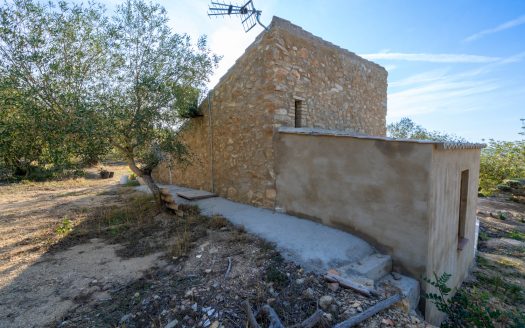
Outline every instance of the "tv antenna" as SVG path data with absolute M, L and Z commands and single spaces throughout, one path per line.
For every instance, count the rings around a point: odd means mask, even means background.
M 253 0 L 248 0 L 245 4 L 241 6 L 212 1 L 209 7 L 208 16 L 227 16 L 236 15 L 240 16 L 243 27 L 246 33 L 248 32 L 257 24 L 261 25 L 265 30 L 269 30 L 266 26 L 261 23 L 260 18 L 262 11 L 258 10 L 254 7 Z

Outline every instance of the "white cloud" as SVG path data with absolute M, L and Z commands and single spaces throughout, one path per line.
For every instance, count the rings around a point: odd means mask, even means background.
M 412 75 L 406 78 L 402 79 L 398 81 L 390 82 L 389 85 L 390 88 L 394 88 L 413 85 L 423 83 L 427 83 L 436 81 L 442 79 L 446 74 L 448 70 L 446 69 L 436 69 L 438 70 L 433 70 L 425 72 Z
M 393 70 L 397 69 L 397 65 L 391 64 L 387 64 L 389 65 L 383 65 L 385 69 L 389 72 L 393 71 Z
M 253 42 L 259 33 L 263 30 L 261 26 L 257 25 L 249 32 L 245 33 L 239 16 L 235 16 L 215 17 L 211 18 L 207 16 L 209 1 L 203 0 L 198 1 L 192 0 L 180 0 L 176 2 L 164 1 L 160 3 L 165 5 L 170 19 L 170 24 L 176 32 L 189 34 L 193 40 L 197 40 L 198 36 L 205 34 L 208 36 L 208 44 L 212 52 L 223 57 L 208 84 L 209 89 L 213 88 L 220 79 L 243 53 L 248 46 Z M 257 3 L 258 9 L 263 11 L 261 18 L 263 24 L 269 24 L 271 20 L 271 14 L 278 0 L 258 1 Z
M 370 60 L 388 60 L 411 61 L 423 62 L 444 63 L 488 63 L 497 61 L 501 58 L 494 57 L 464 54 L 442 54 L 420 53 L 401 53 L 379 52 L 381 53 L 367 54 L 361 54 L 360 56 Z
M 437 111 L 441 112 L 460 111 L 470 111 L 482 108 L 483 102 L 477 97 L 496 90 L 500 88 L 499 82 L 490 79 L 480 80 L 463 80 L 459 75 L 447 75 L 436 81 L 419 83 L 413 87 L 400 91 L 388 94 L 388 112 L 389 118 L 397 118 L 431 113 Z
M 497 62 L 486 64 L 476 68 L 455 73 L 450 73 L 451 68 L 444 68 L 432 70 L 412 75 L 403 79 L 389 83 L 388 106 L 388 116 L 390 120 L 407 116 L 412 116 L 434 112 L 459 112 L 485 110 L 489 106 L 488 102 L 492 102 L 492 106 L 499 106 L 503 102 L 523 95 L 518 92 L 524 87 L 511 86 L 507 83 L 490 77 L 498 67 L 519 62 L 525 58 L 525 52 L 497 60 Z M 493 96 L 495 92 L 499 93 L 497 97 Z
M 520 25 L 525 24 L 525 15 L 524 15 L 517 18 L 503 23 L 493 28 L 491 28 L 481 31 L 470 36 L 464 39 L 465 42 L 469 42 L 477 40 L 487 35 L 503 31 Z

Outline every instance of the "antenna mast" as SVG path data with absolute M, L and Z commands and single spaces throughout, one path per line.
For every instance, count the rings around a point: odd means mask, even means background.
M 224 16 L 239 15 L 245 32 L 249 31 L 257 24 L 261 25 L 265 30 L 269 30 L 266 26 L 261 23 L 260 18 L 262 11 L 258 10 L 254 7 L 253 0 L 248 0 L 245 4 L 241 6 L 212 1 L 209 7 L 208 15 L 209 17 L 216 16 Z

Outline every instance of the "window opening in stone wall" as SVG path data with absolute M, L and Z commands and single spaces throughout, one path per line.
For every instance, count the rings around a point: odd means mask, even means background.
M 302 101 L 300 100 L 295 100 L 295 110 L 294 114 L 295 120 L 295 127 L 298 128 L 302 127 Z
M 460 193 L 459 219 L 458 222 L 458 250 L 462 250 L 469 240 L 465 238 L 466 221 L 467 217 L 468 186 L 469 178 L 469 170 L 465 170 L 461 172 Z

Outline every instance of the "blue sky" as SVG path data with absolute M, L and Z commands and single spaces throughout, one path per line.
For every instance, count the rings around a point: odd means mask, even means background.
M 429 129 L 453 133 L 473 141 L 492 138 L 500 140 L 518 140 L 521 125 L 520 118 L 525 118 L 525 1 L 444 0 L 440 1 L 356 0 L 337 1 L 295 0 L 253 0 L 262 12 L 262 22 L 268 24 L 274 15 L 284 18 L 327 40 L 384 66 L 389 71 L 388 104 L 387 122 L 392 122 L 406 116 Z M 239 18 L 209 19 L 206 14 L 209 1 L 203 0 L 159 1 L 167 9 L 174 31 L 187 33 L 195 37 L 207 33 L 212 51 L 225 57 L 209 85 L 213 86 L 262 30 L 259 26 L 246 34 L 242 29 Z M 112 0 L 109 7 L 120 1 Z

